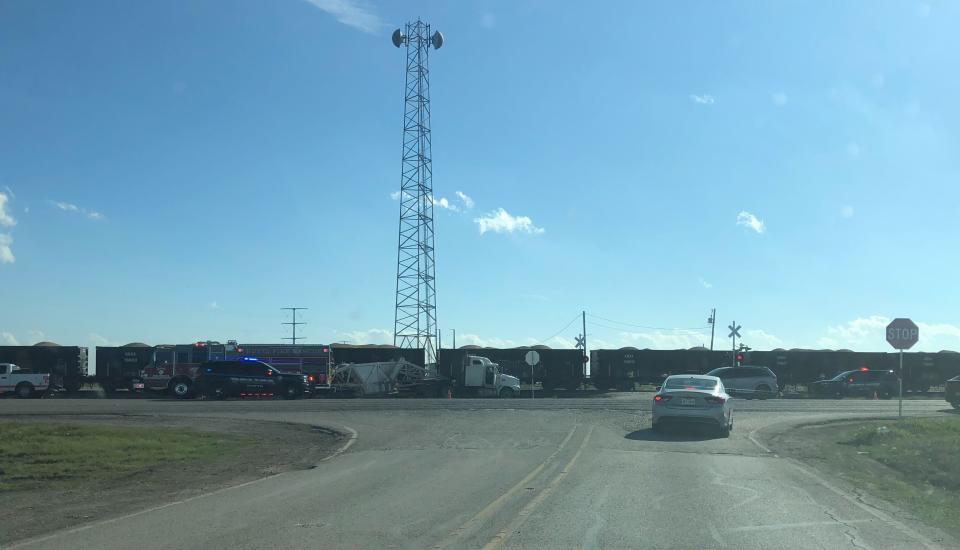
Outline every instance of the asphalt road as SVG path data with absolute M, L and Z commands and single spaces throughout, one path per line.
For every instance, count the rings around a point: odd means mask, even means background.
M 53 549 L 260 548 L 406 549 L 441 548 L 579 549 L 702 548 L 864 548 L 869 549 L 958 548 L 956 541 L 903 517 L 883 504 L 848 492 L 841 483 L 771 451 L 764 445 L 764 434 L 803 422 L 839 418 L 896 414 L 896 401 L 804 400 L 736 401 L 734 432 L 728 440 L 696 433 L 659 436 L 649 430 L 649 394 L 625 394 L 603 399 L 484 400 L 407 400 L 174 402 L 153 400 L 0 400 L 0 414 L 181 414 L 196 417 L 223 416 L 322 424 L 357 433 L 342 453 L 310 470 L 286 473 L 222 491 L 19 543 L 7 548 Z M 948 407 L 943 401 L 907 401 L 904 410 L 911 415 L 937 414 Z

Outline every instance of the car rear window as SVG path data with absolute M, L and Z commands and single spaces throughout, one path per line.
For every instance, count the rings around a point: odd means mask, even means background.
M 671 378 L 666 381 L 664 388 L 669 389 L 687 389 L 712 390 L 717 387 L 717 381 L 715 380 L 700 378 Z

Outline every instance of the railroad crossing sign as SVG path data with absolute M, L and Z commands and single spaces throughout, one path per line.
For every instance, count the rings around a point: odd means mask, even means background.
M 901 350 L 909 349 L 917 343 L 919 335 L 919 330 L 916 324 L 908 318 L 895 318 L 886 328 L 886 339 L 891 346 L 896 349 Z
M 735 322 L 729 325 L 728 328 L 731 332 L 728 335 L 728 337 L 735 338 L 742 338 L 739 332 L 742 327 L 741 325 L 735 325 Z
M 528 365 L 532 367 L 539 363 L 540 359 L 539 352 L 532 350 L 525 353 L 525 361 Z
M 575 347 L 578 348 L 584 348 L 584 336 L 582 335 L 578 335 L 574 338 L 576 339 L 576 343 Z

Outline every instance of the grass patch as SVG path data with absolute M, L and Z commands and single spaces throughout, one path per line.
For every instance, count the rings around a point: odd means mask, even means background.
M 206 433 L 178 428 L 126 427 L 64 423 L 16 422 L 0 422 L 0 493 L 38 488 L 62 487 L 89 481 L 117 479 L 142 473 L 148 475 L 152 468 L 207 458 L 239 448 L 247 440 L 240 437 Z
M 912 511 L 920 518 L 960 535 L 960 417 L 937 417 L 882 421 L 873 421 L 846 427 L 836 433 L 835 448 L 841 454 L 829 462 L 841 468 L 842 474 L 857 485 L 864 487 L 871 493 Z

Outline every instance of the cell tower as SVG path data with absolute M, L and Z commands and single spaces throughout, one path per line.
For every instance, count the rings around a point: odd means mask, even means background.
M 404 348 L 424 348 L 427 364 L 435 362 L 437 332 L 435 274 L 429 76 L 428 57 L 430 48 L 439 49 L 444 42 L 441 32 L 431 33 L 430 25 L 419 20 L 406 24 L 406 33 L 398 29 L 392 34 L 392 42 L 397 48 L 406 45 L 405 99 L 396 293 L 394 345 Z

